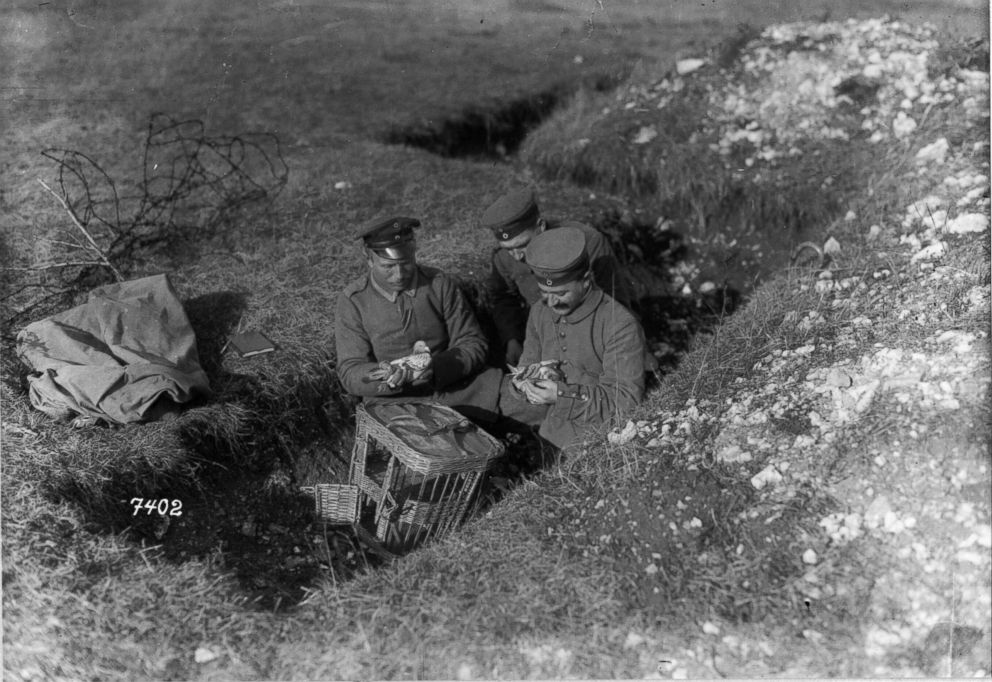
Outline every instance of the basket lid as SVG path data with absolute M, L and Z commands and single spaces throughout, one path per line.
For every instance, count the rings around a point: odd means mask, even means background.
M 384 427 L 413 452 L 406 452 L 401 448 L 394 453 L 406 465 L 422 473 L 467 471 L 484 468 L 490 460 L 502 454 L 503 448 L 494 438 L 452 408 L 436 403 L 421 401 L 385 401 L 368 403 L 364 406 L 370 417 Z

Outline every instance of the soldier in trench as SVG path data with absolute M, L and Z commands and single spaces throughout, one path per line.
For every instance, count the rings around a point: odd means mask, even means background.
M 646 345 L 643 329 L 632 313 L 598 286 L 586 247 L 584 230 L 573 227 L 561 227 L 536 234 L 526 247 L 526 260 L 542 301 L 530 308 L 520 363 L 526 373 L 532 368 L 552 365 L 560 372 L 557 378 L 536 378 L 518 383 L 530 403 L 549 406 L 540 427 L 539 434 L 558 448 L 564 449 L 622 420 L 643 398 L 645 390 L 645 367 Z
M 534 192 L 526 188 L 510 192 L 500 197 L 485 210 L 480 219 L 480 226 L 492 232 L 498 244 L 492 255 L 491 269 L 485 285 L 492 303 L 493 315 L 501 351 L 508 365 L 516 365 L 522 353 L 527 316 L 531 307 L 541 300 L 541 293 L 527 263 L 526 252 L 529 243 L 538 235 L 548 230 L 566 226 L 578 230 L 583 234 L 594 280 L 598 287 L 628 309 L 632 308 L 635 299 L 634 288 L 624 275 L 607 237 L 592 227 L 580 222 L 568 220 L 551 223 L 541 215 Z
M 448 405 L 482 426 L 496 426 L 507 430 L 526 431 L 540 424 L 548 407 L 527 402 L 497 368 L 484 367 L 489 345 L 469 305 L 453 280 L 439 270 L 417 263 L 415 229 L 421 225 L 417 218 L 393 217 L 371 223 L 357 235 L 364 245 L 368 271 L 344 289 L 338 299 L 335 328 L 338 376 L 346 392 L 367 401 L 420 398 Z M 382 365 L 410 355 L 418 341 L 424 343 L 428 356 L 422 365 L 393 364 L 384 372 Z

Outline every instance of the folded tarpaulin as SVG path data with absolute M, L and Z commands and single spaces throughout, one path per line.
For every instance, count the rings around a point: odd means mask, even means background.
M 199 362 L 195 335 L 179 299 L 166 275 L 156 275 L 131 281 L 102 286 L 92 291 L 86 303 L 27 326 L 17 336 L 17 355 L 37 373 L 29 377 L 30 400 L 34 407 L 52 416 L 65 417 L 77 413 L 117 423 L 128 423 L 153 419 L 178 409 L 177 405 L 209 392 L 209 382 Z

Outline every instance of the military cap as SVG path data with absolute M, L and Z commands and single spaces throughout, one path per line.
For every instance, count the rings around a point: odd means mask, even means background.
M 483 228 L 492 230 L 497 240 L 506 241 L 514 238 L 523 231 L 536 225 L 539 214 L 539 209 L 533 191 L 528 189 L 511 191 L 498 199 L 487 208 L 480 219 L 480 223 Z
M 580 229 L 572 227 L 561 227 L 544 231 L 529 242 L 525 254 L 525 259 L 539 283 L 548 286 L 556 286 L 577 280 L 589 270 L 590 265 L 585 246 L 585 235 Z
M 362 239 L 365 246 L 375 251 L 384 257 L 392 259 L 399 259 L 407 257 L 413 253 L 414 228 L 419 227 L 421 223 L 418 219 L 406 217 L 392 217 L 390 218 L 373 221 L 358 234 L 357 238 Z

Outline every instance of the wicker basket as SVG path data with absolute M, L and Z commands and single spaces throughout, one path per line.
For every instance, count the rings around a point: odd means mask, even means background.
M 359 517 L 359 488 L 354 485 L 326 484 L 318 484 L 312 487 L 308 487 L 301 489 L 306 493 L 314 495 L 315 504 L 315 513 L 320 519 L 329 524 L 336 525 L 345 525 L 354 523 Z
M 359 492 L 357 517 L 371 517 L 376 537 L 389 551 L 402 552 L 428 539 L 440 537 L 454 529 L 467 515 L 481 479 L 489 464 L 503 453 L 503 447 L 497 440 L 450 408 L 435 403 L 390 401 L 359 405 L 356 414 L 356 437 L 349 474 L 350 482 Z

